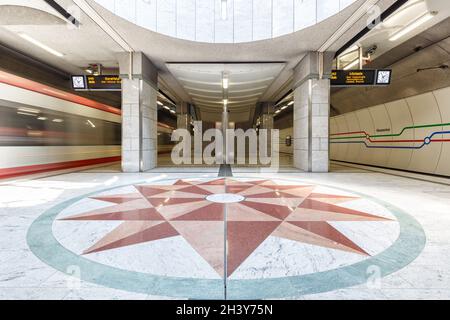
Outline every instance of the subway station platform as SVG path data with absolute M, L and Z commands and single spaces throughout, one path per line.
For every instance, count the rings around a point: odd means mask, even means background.
M 0 298 L 6 299 L 288 299 L 448 299 L 450 283 L 449 261 L 450 221 L 448 213 L 450 186 L 356 169 L 336 166 L 330 174 L 297 173 L 271 174 L 238 173 L 230 177 L 219 177 L 218 172 L 122 174 L 115 173 L 113 167 L 66 174 L 31 180 L 12 181 L 1 184 L 1 243 Z
M 292 305 L 297 313 L 303 311 L 300 300 L 450 300 L 450 5 L 444 0 L 0 0 L 0 300 L 151 300 L 142 305 L 155 313 L 159 307 L 168 314 L 177 306 L 197 305 L 199 311 L 211 303 L 233 307 L 227 311 L 238 312 L 237 303 L 266 306 Z M 366 307 L 363 313 L 353 312 L 358 303 L 345 305 L 345 315 L 365 316 L 376 309 L 388 314 L 383 307 Z M 324 310 L 339 314 L 335 308 L 314 305 L 314 313 Z M 90 316 L 83 303 L 79 310 Z

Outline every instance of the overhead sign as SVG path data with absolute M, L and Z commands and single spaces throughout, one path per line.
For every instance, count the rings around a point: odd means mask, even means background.
M 96 76 L 90 75 L 86 76 L 82 75 L 80 76 L 72 76 L 72 86 L 74 90 L 79 91 L 121 91 L 121 78 L 116 75 L 104 75 Z
M 363 86 L 383 86 L 391 84 L 392 70 L 333 70 L 331 77 L 331 86 L 340 87 Z

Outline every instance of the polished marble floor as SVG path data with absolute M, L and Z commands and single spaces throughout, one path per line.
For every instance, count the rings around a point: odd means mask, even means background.
M 171 170 L 156 170 L 143 174 L 120 174 L 115 166 L 32 180 L 11 181 L 0 184 L 0 299 L 438 299 L 450 299 L 450 186 L 367 171 L 334 166 L 330 174 L 311 174 L 295 172 L 269 173 L 246 169 L 233 169 L 234 177 L 218 177 L 219 168 Z

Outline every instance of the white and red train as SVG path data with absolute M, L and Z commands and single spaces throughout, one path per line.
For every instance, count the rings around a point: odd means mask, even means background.
M 71 93 L 60 90 L 1 71 L 0 72 L 0 179 L 55 170 L 69 169 L 115 162 L 121 160 L 121 110 Z M 159 137 L 164 140 L 171 134 L 172 128 L 163 124 L 158 124 Z

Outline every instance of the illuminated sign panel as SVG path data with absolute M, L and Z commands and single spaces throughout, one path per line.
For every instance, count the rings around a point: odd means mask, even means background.
M 333 70 L 330 78 L 331 82 L 331 86 L 340 87 L 363 86 L 382 86 L 391 84 L 392 70 Z
M 72 76 L 72 87 L 74 90 L 81 91 L 121 91 L 121 79 L 118 75 L 87 76 Z

